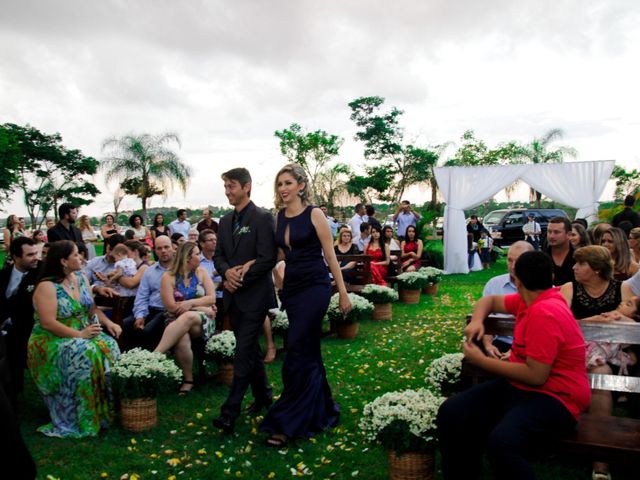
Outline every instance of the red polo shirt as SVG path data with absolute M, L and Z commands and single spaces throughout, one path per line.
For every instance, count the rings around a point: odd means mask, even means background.
M 504 301 L 506 309 L 516 317 L 510 361 L 516 363 L 525 363 L 527 357 L 552 367 L 547 381 L 540 387 L 535 387 L 515 381 L 510 381 L 515 387 L 525 390 L 545 393 L 559 400 L 577 420 L 580 414 L 589 407 L 591 393 L 585 365 L 586 348 L 582 332 L 569 307 L 557 288 L 553 288 L 542 292 L 528 307 L 519 294 L 505 296 Z

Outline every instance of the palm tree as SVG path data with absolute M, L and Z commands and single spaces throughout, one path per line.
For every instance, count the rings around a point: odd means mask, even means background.
M 168 132 L 159 135 L 143 134 L 129 134 L 122 137 L 112 137 L 105 140 L 102 146 L 103 153 L 106 149 L 110 155 L 101 163 L 101 168 L 105 173 L 106 181 L 118 180 L 124 191 L 128 194 L 136 194 L 141 200 L 142 204 L 143 218 L 147 219 L 147 200 L 155 195 L 161 194 L 166 195 L 176 182 L 185 194 L 191 175 L 191 169 L 166 145 L 175 142 L 180 148 L 180 139 L 176 133 Z
M 549 149 L 549 144 L 564 137 L 564 130 L 556 128 L 550 130 L 540 138 L 534 138 L 531 143 L 523 147 L 522 153 L 522 157 L 535 164 L 546 163 L 558 163 L 562 162 L 565 155 L 574 158 L 577 156 L 577 152 L 573 147 L 560 146 L 556 147 L 552 150 Z M 530 201 L 535 200 L 537 208 L 540 208 L 541 193 L 530 187 Z

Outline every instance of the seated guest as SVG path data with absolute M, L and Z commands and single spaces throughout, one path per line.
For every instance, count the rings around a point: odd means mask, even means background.
M 621 303 L 628 299 L 622 297 L 621 282 L 613 277 L 613 263 L 609 250 L 602 246 L 593 246 L 582 247 L 574 253 L 575 264 L 574 268 L 575 276 L 575 281 L 561 286 L 560 293 L 564 296 L 576 319 L 583 320 L 601 321 L 601 314 L 616 310 Z M 610 391 L 600 390 L 593 390 L 590 413 L 597 416 L 610 416 L 612 412 L 612 397 Z M 601 345 L 590 343 L 587 347 L 587 369 L 589 373 L 612 374 L 611 366 L 593 359 Z M 620 354 L 617 363 L 624 371 L 627 365 L 632 363 L 631 358 L 618 348 Z M 600 462 L 594 462 L 594 472 L 606 474 L 608 470 L 608 464 Z
M 582 224 L 574 221 L 571 225 L 571 231 L 569 237 L 572 247 L 573 245 L 574 250 L 591 244 L 590 238 L 588 232 Z
M 193 243 L 197 243 L 198 241 L 199 236 L 199 232 L 196 227 L 192 228 L 191 228 L 188 233 L 188 237 L 187 241 L 189 241 Z
M 371 226 L 366 222 L 362 222 L 359 227 L 360 229 L 360 233 L 358 237 L 352 240 L 357 247 L 360 253 L 364 252 L 365 246 L 369 241 L 370 239 Z
M 640 263 L 640 227 L 636 227 L 631 230 L 628 235 L 629 241 L 629 245 L 630 247 L 632 260 L 637 263 Z
M 217 244 L 217 234 L 212 230 L 204 229 L 200 231 L 198 244 L 201 252 L 200 261 L 200 266 L 205 269 L 213 281 L 216 294 L 216 305 L 217 309 L 216 316 L 216 328 L 220 329 L 222 325 L 223 307 L 223 290 L 222 286 L 223 280 L 220 274 L 216 271 L 213 258 Z
M 505 295 L 517 293 L 517 289 L 515 283 L 515 264 L 522 253 L 533 251 L 534 247 L 530 242 L 524 241 L 517 241 L 510 246 L 507 253 L 507 259 L 508 273 L 494 277 L 487 282 L 483 290 L 483 297 L 494 295 Z M 504 354 L 510 350 L 513 338 L 509 336 L 497 336 L 485 335 L 483 338 L 483 344 L 486 354 L 494 358 L 504 358 Z
M 348 226 L 344 225 L 339 228 L 337 238 L 334 245 L 334 250 L 337 255 L 355 255 L 360 253 L 356 245 L 352 243 L 352 236 L 351 231 Z M 355 271 L 356 261 L 341 260 L 339 264 L 343 277 L 343 279 L 346 283 L 350 283 L 354 278 L 353 276 Z
M 515 281 L 518 293 L 512 295 L 483 297 L 476 303 L 471 321 L 464 331 L 466 339 L 463 345 L 465 358 L 483 369 L 501 378 L 484 382 L 446 400 L 440 408 L 437 420 L 444 479 L 480 478 L 483 454 L 486 450 L 495 477 L 507 479 L 533 479 L 534 475 L 527 458 L 539 447 L 549 445 L 554 439 L 574 431 L 579 415 L 589 407 L 590 395 L 589 383 L 585 369 L 584 337 L 563 297 L 553 287 L 553 262 L 546 254 L 534 251 L 521 254 L 515 265 Z M 513 346 L 509 361 L 502 361 L 485 355 L 474 342 L 482 338 L 484 331 L 483 320 L 492 312 L 510 313 L 516 317 Z
M 119 234 L 113 234 L 105 243 L 105 254 L 94 258 L 88 262 L 83 269 L 90 283 L 93 293 L 109 297 L 113 295 L 113 290 L 109 287 L 105 287 L 108 280 L 108 274 L 115 269 L 115 261 L 111 253 L 114 248 L 125 241 L 123 236 Z
M 141 346 L 151 350 L 157 345 L 164 329 L 165 315 L 165 309 L 160 292 L 162 275 L 169 269 L 172 263 L 174 253 L 169 237 L 165 236 L 156 237 L 155 251 L 158 261 L 146 269 L 143 274 L 137 291 L 133 307 L 133 314 L 123 320 L 124 330 L 124 338 L 129 346 Z
M 388 225 L 382 228 L 384 242 L 389 245 L 391 251 L 400 250 L 400 246 L 398 242 L 394 237 L 393 227 Z
M 186 241 L 185 237 L 180 233 L 172 233 L 170 237 L 171 243 L 175 253 L 178 247 Z
M 366 243 L 364 254 L 371 256 L 370 269 L 371 267 L 372 282 L 378 285 L 387 286 L 385 279 L 387 272 L 387 268 L 390 261 L 390 250 L 388 245 L 382 241 L 381 236 L 382 233 L 380 228 L 374 225 L 371 230 L 370 242 Z
M 590 232 L 591 238 L 591 245 L 601 245 L 601 241 L 602 235 L 612 226 L 608 223 L 604 222 L 602 223 L 596 224 Z
M 33 290 L 36 285 L 41 264 L 38 260 L 36 244 L 33 240 L 23 236 L 15 238 L 8 249 L 13 263 L 0 271 L 0 337 L 4 338 L 9 371 L 11 378 L 6 390 L 15 409 L 16 405 L 16 394 L 21 393 L 23 388 L 24 372 L 26 365 L 28 339 L 34 324 L 34 313 L 32 299 Z
M 41 230 L 34 230 L 32 236 L 33 240 L 34 240 L 37 251 L 38 259 L 42 261 L 42 251 L 45 244 L 45 237 L 46 239 L 44 232 Z
M 638 264 L 631 259 L 631 251 L 627 237 L 620 228 L 612 227 L 602 234 L 600 245 L 608 249 L 614 262 L 614 278 L 621 280 L 626 280 L 635 274 L 639 268 Z
M 113 288 L 120 296 L 131 297 L 135 297 L 137 292 L 137 288 L 148 265 L 142 258 L 147 256 L 147 251 L 143 243 L 137 240 L 129 240 L 123 244 L 118 244 L 111 253 L 115 261 L 114 265 L 115 269 L 108 274 L 108 281 L 107 285 Z
M 81 273 L 81 263 L 77 246 L 71 241 L 64 240 L 52 243 L 44 265 L 41 280 L 34 292 L 33 299 L 36 312 L 35 324 L 28 343 L 28 365 L 36 385 L 40 391 L 49 410 L 52 422 L 37 429 L 48 436 L 78 438 L 96 435 L 113 420 L 113 407 L 108 377 L 104 374 L 110 370 L 120 354 L 118 346 L 115 339 L 103 332 L 103 326 L 112 337 L 119 337 L 122 329 L 106 317 L 95 305 L 87 278 Z
M 401 244 L 401 271 L 408 272 L 418 270 L 421 266 L 421 258 L 423 250 L 423 243 L 421 239 L 417 238 L 417 231 L 415 226 L 411 225 L 406 228 L 405 236 Z
M 574 249 L 570 241 L 571 224 L 566 217 L 557 216 L 550 218 L 547 229 L 547 245 L 545 252 L 552 258 L 554 267 L 553 284 L 559 286 L 574 280 L 573 266 L 574 264 L 573 255 Z
M 155 351 L 165 353 L 173 348 L 175 354 L 175 358 L 183 373 L 183 383 L 179 391 L 179 395 L 187 395 L 193 387 L 193 354 L 191 346 L 191 337 L 203 337 L 207 339 L 215 332 L 215 299 L 214 286 L 210 276 L 204 268 L 200 267 L 200 251 L 197 245 L 191 242 L 186 242 L 178 248 L 173 264 L 170 269 L 163 274 L 161 281 L 161 297 L 167 313 L 165 330 Z

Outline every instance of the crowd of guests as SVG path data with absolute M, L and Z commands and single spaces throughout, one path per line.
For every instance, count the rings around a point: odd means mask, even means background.
M 464 353 L 467 359 L 500 378 L 468 390 L 446 402 L 440 410 L 438 424 L 445 478 L 476 478 L 481 470 L 482 453 L 486 452 L 497 478 L 535 478 L 527 459 L 551 440 L 574 429 L 580 414 L 585 411 L 597 416 L 611 416 L 614 399 L 610 391 L 590 390 L 586 373 L 627 374 L 638 367 L 638 351 L 631 346 L 604 342 L 585 342 L 578 325 L 582 321 L 611 322 L 640 322 L 640 276 L 637 252 L 640 235 L 640 215 L 632 210 L 635 198 L 630 196 L 625 199 L 625 209 L 609 223 L 600 223 L 588 229 L 584 220 L 570 221 L 563 217 L 553 217 L 549 222 L 545 247 L 539 244 L 539 231 L 532 225 L 527 230 L 525 240 L 512 244 L 507 255 L 508 273 L 495 277 L 488 282 L 465 331 Z M 483 320 L 491 312 L 512 314 L 516 317 L 514 338 L 484 336 Z M 598 480 L 611 479 L 608 464 L 595 458 L 591 477 Z M 620 394 L 618 401 L 626 402 L 626 396 Z

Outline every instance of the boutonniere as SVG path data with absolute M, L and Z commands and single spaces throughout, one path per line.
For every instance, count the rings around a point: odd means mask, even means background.
M 251 232 L 251 230 L 249 226 L 244 226 L 238 230 L 237 235 L 243 235 Z
M 35 285 L 31 285 L 27 286 L 26 290 L 28 293 L 32 293 L 34 291 L 35 287 Z

